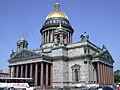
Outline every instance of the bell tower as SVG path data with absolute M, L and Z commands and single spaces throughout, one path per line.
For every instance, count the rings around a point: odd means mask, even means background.
M 18 53 L 24 49 L 28 49 L 28 43 L 24 38 L 24 36 L 20 37 L 22 38 L 17 42 L 17 53 Z

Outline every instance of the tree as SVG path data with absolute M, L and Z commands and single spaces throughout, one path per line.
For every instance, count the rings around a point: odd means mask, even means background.
M 114 70 L 114 82 L 116 83 L 120 83 L 120 70 L 116 70 L 115 72 Z

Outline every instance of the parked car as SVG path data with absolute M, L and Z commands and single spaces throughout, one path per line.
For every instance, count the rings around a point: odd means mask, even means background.
M 106 86 L 102 88 L 104 89 L 102 90 L 114 90 L 114 89 L 108 86 Z
M 87 90 L 97 90 L 95 86 L 91 87 Z

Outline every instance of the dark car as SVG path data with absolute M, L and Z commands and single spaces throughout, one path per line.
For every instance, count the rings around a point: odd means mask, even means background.
M 108 86 L 106 86 L 102 88 L 104 89 L 102 90 L 114 90 L 114 89 Z

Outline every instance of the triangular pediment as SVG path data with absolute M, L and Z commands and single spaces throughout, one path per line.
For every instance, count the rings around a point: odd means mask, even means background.
M 14 56 L 11 58 L 9 59 L 12 60 L 21 60 L 34 58 L 41 57 L 41 55 L 37 54 L 37 53 L 26 50 L 22 50 L 22 51 L 18 53 Z
M 107 59 L 105 60 L 113 61 L 114 62 L 112 57 L 111 54 L 107 51 L 105 52 L 102 54 L 101 53 L 101 57 Z
M 114 63 L 114 61 L 111 55 L 108 50 L 103 50 L 105 51 L 102 51 L 99 53 L 93 56 L 94 57 L 103 58 L 108 61 L 110 61 Z

